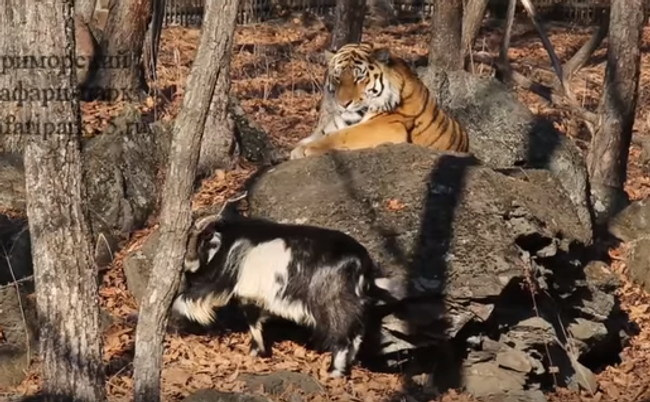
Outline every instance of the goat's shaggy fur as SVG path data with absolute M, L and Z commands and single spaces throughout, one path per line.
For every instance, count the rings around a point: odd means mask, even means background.
M 185 288 L 172 305 L 174 311 L 205 326 L 215 321 L 214 309 L 225 305 L 233 298 L 238 300 L 249 325 L 251 336 L 251 355 L 268 356 L 262 333 L 262 326 L 265 320 L 273 315 L 310 327 L 332 353 L 329 373 L 335 377 L 347 375 L 360 347 L 369 308 L 374 297 L 388 292 L 398 298 L 400 293 L 390 287 L 391 279 L 378 277 L 378 271 L 366 248 L 353 238 L 339 231 L 305 225 L 288 225 L 257 219 L 243 218 L 225 221 L 215 216 L 198 220 L 189 239 L 185 263 Z

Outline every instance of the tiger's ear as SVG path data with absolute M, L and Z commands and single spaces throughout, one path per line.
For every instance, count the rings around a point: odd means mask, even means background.
M 386 48 L 381 48 L 373 50 L 372 54 L 372 58 L 379 62 L 384 63 L 389 63 L 391 55 L 390 56 L 390 51 Z

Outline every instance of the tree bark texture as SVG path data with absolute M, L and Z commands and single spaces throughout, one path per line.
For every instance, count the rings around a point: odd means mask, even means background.
M 462 52 L 461 56 L 464 60 L 466 56 L 470 53 L 482 25 L 482 22 L 485 15 L 488 3 L 488 0 L 464 0 L 462 24 L 462 34 L 461 38 L 462 48 Z
M 44 104 L 38 101 L 28 101 L 20 117 L 22 121 L 30 120 L 43 131 L 26 136 L 24 158 L 28 221 L 31 238 L 39 328 L 40 351 L 42 359 L 43 390 L 47 401 L 71 400 L 89 402 L 105 400 L 104 373 L 102 359 L 102 342 L 99 316 L 97 275 L 92 258 L 92 242 L 90 234 L 81 161 L 81 119 L 79 102 L 73 95 Z M 34 54 L 63 60 L 75 56 L 74 23 L 72 2 L 63 0 L 4 1 L 4 9 L 11 8 L 14 17 L 5 21 L 6 29 L 21 33 L 21 40 L 16 42 L 12 48 L 18 55 Z M 74 69 L 68 68 L 63 70 L 43 68 L 38 72 L 32 70 L 21 77 L 25 86 L 38 91 L 56 91 L 70 94 L 76 85 L 77 78 Z
M 459 70 L 464 68 L 464 60 L 462 56 L 463 52 L 461 46 L 463 10 L 462 0 L 433 0 L 432 4 L 431 39 L 429 50 L 429 66 L 433 68 L 445 71 L 450 71 Z
M 59 76 L 63 75 L 64 57 L 47 58 L 52 54 L 52 49 L 39 42 L 27 43 L 25 38 L 40 31 L 40 26 L 35 26 L 33 21 L 25 22 L 20 16 L 31 11 L 14 12 L 14 8 L 21 11 L 25 5 L 34 3 L 14 0 L 0 0 L 0 48 L 3 54 L 3 60 L 0 67 L 0 101 L 3 105 L 0 109 L 0 152 L 8 152 L 22 155 L 27 137 L 37 134 L 38 124 L 25 124 L 31 121 L 20 116 L 30 116 L 32 107 L 38 106 L 39 101 L 48 104 L 59 97 L 55 92 L 36 90 L 31 82 L 33 71 L 41 67 L 51 71 L 58 71 Z M 78 83 L 83 83 L 88 75 L 90 61 L 95 58 L 96 44 L 86 24 L 76 17 L 75 45 L 77 57 L 83 58 L 83 62 L 78 64 L 76 71 Z M 24 124 L 17 124 L 21 120 Z M 40 21 L 41 25 L 47 23 Z
M 100 54 L 97 76 L 93 86 L 95 90 L 87 98 L 102 98 L 106 101 L 121 97 L 134 101 L 140 97 L 148 90 L 145 78 L 145 72 L 142 58 L 145 38 L 151 13 L 150 0 L 110 0 L 108 17 L 101 41 Z
M 219 24 L 215 24 L 217 39 L 216 48 L 210 47 L 207 42 L 201 53 L 197 54 L 198 65 L 205 71 L 194 73 L 200 76 L 207 76 L 209 71 L 218 71 L 217 85 L 209 105 L 208 117 L 202 129 L 203 133 L 198 166 L 198 171 L 202 174 L 210 174 L 215 169 L 228 167 L 231 160 L 231 151 L 235 141 L 234 131 L 235 127 L 234 121 L 229 109 L 229 96 L 231 84 L 230 77 L 230 62 L 239 1 L 231 1 L 228 5 L 228 9 L 221 17 Z
M 75 0 L 75 8 L 76 14 L 82 17 L 84 22 L 88 23 L 92 22 L 96 6 L 97 0 Z
M 644 0 L 611 0 L 610 25 L 604 90 L 600 105 L 602 123 L 593 137 L 587 158 L 587 163 L 594 196 L 604 204 L 607 210 L 613 192 L 622 192 L 626 178 L 628 158 L 637 101 L 640 69 L 640 46 L 644 21 Z M 597 211 L 607 215 L 609 211 Z
M 331 38 L 330 49 L 334 51 L 348 43 L 357 43 L 361 41 L 363 30 L 363 23 L 366 11 L 366 0 L 337 0 L 335 8 L 335 21 Z
M 145 70 L 147 75 L 147 79 L 154 81 L 157 79 L 156 71 L 160 41 L 164 20 L 164 16 L 166 4 L 166 0 L 151 0 L 152 16 L 145 38 L 145 46 L 143 52 L 145 63 Z
M 158 252 L 154 258 L 147 294 L 142 300 L 136 334 L 136 344 L 134 362 L 135 402 L 160 401 L 160 381 L 164 332 L 167 324 L 169 308 L 180 283 L 180 269 L 185 252 L 187 236 L 191 223 L 190 202 L 203 133 L 209 113 L 206 107 L 214 98 L 217 85 L 225 74 L 215 62 L 212 69 L 207 67 L 225 51 L 226 45 L 231 43 L 232 39 L 223 37 L 232 34 L 232 28 L 237 12 L 239 0 L 224 2 L 212 1 L 206 3 L 202 33 L 197 54 L 189 77 L 181 111 L 174 125 L 172 143 L 169 158 L 170 162 L 162 195 L 159 245 Z

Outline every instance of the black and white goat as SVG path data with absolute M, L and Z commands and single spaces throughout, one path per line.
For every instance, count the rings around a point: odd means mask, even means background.
M 273 315 L 310 327 L 332 353 L 329 373 L 333 378 L 347 375 L 361 345 L 368 310 L 377 294 L 400 299 L 403 291 L 388 278 L 379 276 L 378 270 L 365 247 L 351 237 L 339 231 L 312 226 L 283 224 L 260 219 L 240 218 L 233 220 L 222 220 L 216 215 L 197 220 L 188 240 L 188 247 L 184 263 L 185 287 L 173 303 L 173 310 L 189 319 L 207 326 L 215 320 L 214 309 L 224 306 L 233 298 L 238 300 L 249 325 L 251 337 L 251 356 L 268 356 L 263 337 L 262 328 L 264 321 Z

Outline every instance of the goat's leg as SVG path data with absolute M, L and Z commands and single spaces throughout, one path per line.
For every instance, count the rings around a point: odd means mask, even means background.
M 266 347 L 263 335 L 263 325 L 268 316 L 262 309 L 255 305 L 251 304 L 246 304 L 241 306 L 241 308 L 246 318 L 251 336 L 251 344 L 249 354 L 256 357 L 270 357 L 270 350 Z
M 346 376 L 350 373 L 351 367 L 355 360 L 362 342 L 362 329 L 354 331 L 352 335 L 339 340 L 340 341 L 334 343 L 332 349 L 332 357 L 328 371 L 330 376 L 334 378 Z

